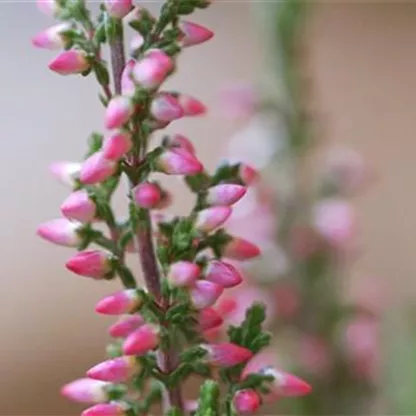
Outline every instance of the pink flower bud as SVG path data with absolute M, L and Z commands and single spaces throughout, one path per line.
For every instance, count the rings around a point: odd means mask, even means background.
M 71 400 L 82 403 L 100 403 L 108 401 L 108 396 L 107 392 L 111 384 L 109 383 L 97 380 L 93 380 L 88 378 L 82 378 L 65 385 L 61 390 L 61 394 L 65 397 Z
M 90 64 L 87 59 L 85 52 L 80 50 L 72 49 L 73 50 L 64 51 L 59 54 L 56 58 L 49 63 L 49 69 L 62 75 L 67 75 L 81 73 L 89 69 L 90 68 Z
M 184 116 L 184 112 L 177 99 L 173 95 L 166 93 L 161 93 L 153 99 L 150 108 L 150 112 L 154 118 L 160 121 L 165 122 L 169 122 L 178 119 Z
M 137 329 L 145 323 L 144 318 L 140 314 L 130 315 L 122 316 L 117 322 L 110 326 L 108 332 L 111 337 L 118 338 L 125 338 L 131 333 Z
M 126 289 L 128 290 L 119 291 L 100 300 L 96 306 L 95 310 L 99 313 L 107 315 L 118 315 L 132 313 L 138 309 L 141 306 L 142 300 L 136 289 Z
M 250 415 L 256 412 L 259 408 L 261 404 L 261 398 L 258 393 L 254 390 L 250 389 L 240 390 L 236 392 L 233 398 L 233 405 L 236 411 L 240 415 Z
M 101 279 L 105 277 L 112 269 L 109 254 L 99 250 L 85 250 L 87 251 L 82 251 L 74 255 L 71 259 L 67 261 L 66 266 L 72 272 L 82 276 L 90 277 L 96 279 Z
M 82 225 L 81 223 L 67 220 L 67 219 L 62 218 L 49 221 L 42 224 L 37 228 L 37 235 L 46 240 L 55 244 L 63 246 L 72 247 L 76 247 L 81 244 L 82 240 L 79 231 Z
M 223 342 L 225 343 L 211 344 L 205 344 L 200 346 L 208 352 L 208 359 L 211 364 L 215 366 L 222 367 L 231 367 L 242 363 L 249 360 L 254 354 L 248 349 L 232 343 Z
M 272 391 L 276 396 L 280 396 L 293 397 L 303 396 L 310 393 L 312 389 L 310 385 L 303 380 L 291 374 L 279 371 L 272 367 L 266 367 L 260 372 L 265 375 L 270 375 L 274 377 L 274 380 L 271 386 Z
M 237 202 L 244 196 L 246 192 L 246 188 L 244 186 L 236 184 L 220 184 L 213 187 L 209 188 L 207 193 L 206 202 L 211 205 L 231 205 Z
M 217 311 L 211 307 L 208 307 L 201 310 L 198 317 L 198 321 L 200 330 L 205 331 L 215 328 L 219 326 L 223 323 L 223 319 Z
M 251 185 L 258 180 L 259 176 L 259 172 L 254 168 L 251 166 L 247 164 L 241 163 L 239 169 L 239 175 L 244 184 L 247 186 Z
M 124 69 L 122 73 L 121 82 L 122 95 L 125 96 L 130 96 L 134 95 L 135 91 L 135 85 L 132 79 L 132 71 L 136 63 L 134 59 L 130 59 L 126 64 Z
M 138 34 L 135 34 L 132 39 L 130 43 L 130 48 L 132 52 L 134 52 L 141 48 L 141 47 L 144 43 L 144 39 L 142 35 Z
M 157 21 L 156 20 L 150 13 L 149 11 L 141 6 L 134 6 L 134 7 L 126 16 L 124 20 L 124 22 L 125 22 L 129 24 L 133 22 L 139 22 L 144 18 L 153 22 Z
M 136 186 L 132 191 L 134 200 L 136 204 L 140 207 L 147 209 L 151 209 L 157 207 L 162 198 L 162 194 L 159 186 L 153 183 L 145 182 L 147 183 L 142 183 Z
M 68 42 L 66 38 L 63 33 L 71 28 L 70 24 L 66 22 L 53 26 L 39 33 L 32 38 L 32 43 L 35 47 L 52 50 L 57 49 L 65 48 Z
M 180 21 L 180 28 L 183 34 L 181 38 L 181 43 L 183 47 L 191 46 L 203 43 L 203 42 L 207 41 L 213 37 L 214 33 L 208 29 L 198 24 L 187 21 Z
M 260 255 L 260 249 L 255 245 L 244 239 L 237 237 L 233 237 L 225 246 L 222 253 L 224 257 L 225 257 L 239 261 L 242 261 L 252 259 Z
M 108 104 L 106 111 L 105 118 L 105 127 L 108 129 L 113 129 L 122 127 L 130 118 L 134 112 L 134 105 L 129 97 L 121 96 L 117 96 L 111 100 Z
M 156 88 L 161 85 L 168 75 L 172 70 L 174 65 L 172 59 L 162 51 L 158 50 L 152 50 L 147 53 L 143 59 L 136 63 L 132 71 L 135 82 L 143 88 L 150 89 Z
M 189 139 L 184 136 L 179 134 L 176 134 L 170 138 L 168 144 L 169 147 L 173 149 L 178 148 L 183 150 L 193 155 L 195 155 L 195 149 L 192 143 Z
M 114 174 L 117 168 L 117 163 L 114 161 L 105 158 L 102 152 L 100 151 L 95 153 L 85 160 L 82 166 L 80 174 L 80 181 L 85 184 L 89 185 L 99 183 L 104 181 Z
M 156 166 L 158 170 L 167 174 L 178 175 L 194 175 L 203 171 L 203 166 L 199 160 L 194 156 L 187 152 L 179 151 L 180 149 L 167 150 L 160 155 L 157 161 Z
M 127 406 L 114 402 L 109 403 L 104 403 L 98 404 L 87 409 L 82 412 L 81 416 L 127 416 L 126 409 L 128 411 Z
M 135 357 L 127 356 L 122 356 L 102 362 L 93 367 L 87 371 L 87 376 L 93 379 L 98 380 L 111 382 L 116 383 L 121 383 L 127 381 L 130 377 L 136 373 L 139 368 L 137 361 Z
M 175 286 L 180 287 L 189 286 L 193 284 L 198 277 L 200 275 L 201 271 L 198 265 L 194 263 L 186 261 L 179 261 L 170 265 L 169 271 L 167 277 L 171 284 Z
M 196 116 L 201 115 L 206 113 L 206 106 L 200 101 L 195 98 L 188 95 L 182 94 L 180 94 L 178 98 L 180 106 L 182 107 L 183 112 L 185 116 Z
M 51 17 L 56 17 L 59 13 L 61 10 L 61 8 L 58 3 L 57 0 L 38 0 L 36 1 L 37 7 L 43 14 L 44 14 Z
M 114 18 L 121 19 L 128 14 L 131 10 L 133 6 L 132 4 L 132 0 L 105 0 L 105 6 L 107 10 L 109 15 Z
M 70 194 L 68 198 L 63 202 L 60 208 L 62 214 L 69 219 L 75 220 L 80 222 L 85 223 L 91 222 L 94 218 L 96 213 L 96 206 L 94 202 L 90 199 L 87 190 L 79 190 Z
M 218 206 L 216 207 L 208 208 L 198 212 L 195 222 L 195 228 L 201 231 L 206 232 L 210 232 L 219 227 L 223 225 L 230 216 L 232 212 L 232 208 L 227 206 Z
M 241 274 L 235 267 L 228 263 L 222 261 L 216 260 L 212 260 L 208 265 L 206 272 L 205 270 L 206 280 L 210 281 L 218 284 L 225 288 L 229 288 L 234 287 L 240 284 L 243 279 Z
M 58 181 L 65 185 L 72 187 L 74 186 L 74 180 L 78 177 L 81 170 L 81 163 L 71 162 L 62 161 L 60 162 L 55 162 L 50 165 L 49 169 L 52 174 L 58 179 Z
M 191 300 L 195 308 L 199 310 L 213 305 L 223 292 L 223 287 L 215 283 L 209 281 L 203 280 L 197 280 L 194 285 L 190 291 Z
M 133 145 L 132 141 L 131 136 L 128 132 L 119 131 L 114 133 L 107 137 L 103 144 L 101 151 L 105 159 L 116 161 L 120 160 L 124 155 L 130 151 Z
M 160 340 L 160 328 L 154 325 L 150 324 L 145 324 L 129 335 L 123 344 L 123 350 L 124 354 L 129 355 L 141 356 L 149 351 L 154 349 L 158 347 Z

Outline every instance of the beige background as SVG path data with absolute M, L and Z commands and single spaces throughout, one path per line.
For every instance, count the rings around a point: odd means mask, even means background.
M 0 72 L 0 120 L 3 136 L 0 142 L 1 162 L 0 166 L 2 202 L 0 209 L 3 241 L 1 255 L 2 273 L 0 343 L 0 415 L 69 415 L 78 409 L 59 397 L 59 386 L 79 376 L 102 357 L 106 327 L 110 321 L 93 314 L 94 303 L 104 294 L 114 289 L 116 285 L 100 284 L 71 275 L 62 266 L 72 251 L 47 245 L 33 235 L 38 222 L 59 216 L 58 206 L 68 192 L 48 175 L 47 165 L 55 159 L 77 159 L 84 151 L 84 140 L 92 128 L 100 129 L 102 111 L 96 99 L 96 86 L 92 79 L 62 78 L 48 72 L 46 65 L 53 53 L 31 49 L 29 38 L 50 21 L 38 14 L 33 4 L 0 1 L 0 33 L 3 44 Z M 416 152 L 416 80 L 416 5 L 393 2 L 375 3 L 320 2 L 311 17 L 308 41 L 316 106 L 322 114 L 322 129 L 327 139 L 352 145 L 363 154 L 380 175 L 377 184 L 357 200 L 362 226 L 362 239 L 366 253 L 356 265 L 355 276 L 372 275 L 389 282 L 391 297 L 398 299 L 416 286 L 409 283 L 415 276 L 416 194 L 414 183 Z M 213 167 L 221 146 L 233 129 L 232 125 L 223 120 L 215 106 L 216 93 L 221 85 L 232 80 L 251 80 L 262 74 L 261 63 L 256 63 L 258 40 L 250 23 L 249 4 L 244 2 L 221 2 L 194 18 L 216 30 L 216 39 L 207 45 L 187 51 L 180 63 L 181 69 L 172 84 L 201 98 L 211 106 L 211 114 L 204 119 L 177 123 L 174 128 L 194 139 L 207 165 Z

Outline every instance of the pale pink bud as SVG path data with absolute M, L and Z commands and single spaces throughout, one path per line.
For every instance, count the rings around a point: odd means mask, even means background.
M 225 288 L 229 288 L 234 287 L 240 284 L 243 279 L 241 274 L 235 267 L 228 263 L 222 261 L 216 260 L 211 260 L 205 272 L 206 280 L 219 284 Z
M 208 208 L 198 212 L 195 222 L 195 228 L 201 231 L 206 232 L 210 232 L 219 227 L 223 225 L 230 216 L 232 212 L 232 208 L 228 206 L 218 206 L 216 207 Z
M 125 338 L 131 333 L 140 327 L 145 322 L 142 316 L 138 314 L 133 314 L 135 315 L 130 315 L 122 316 L 117 322 L 110 326 L 108 331 L 109 335 L 115 338 Z
M 96 212 L 96 206 L 94 202 L 90 199 L 87 190 L 79 190 L 70 194 L 68 198 L 63 202 L 60 208 L 62 214 L 69 219 L 75 220 L 83 223 L 87 223 L 93 220 L 95 216 Z
M 144 354 L 158 347 L 160 340 L 160 329 L 158 326 L 150 324 L 145 324 L 129 335 L 126 339 L 123 344 L 123 350 L 124 354 L 129 355 L 134 355 L 139 356 Z
M 200 161 L 194 156 L 187 152 L 183 152 L 179 151 L 180 149 L 165 150 L 159 157 L 156 164 L 158 170 L 167 174 L 178 175 L 194 175 L 203 171 L 204 168 Z
M 77 247 L 82 241 L 79 231 L 82 226 L 81 223 L 62 218 L 49 221 L 42 224 L 37 228 L 37 235 L 46 240 L 55 244 L 63 246 L 72 247 Z
M 66 22 L 53 26 L 39 33 L 32 38 L 32 43 L 35 47 L 52 50 L 64 48 L 68 42 L 66 38 L 63 33 L 71 28 L 70 24 Z
M 108 395 L 107 393 L 108 389 L 111 385 L 110 383 L 92 379 L 86 378 L 82 378 L 65 385 L 61 390 L 61 394 L 65 397 L 71 400 L 82 403 L 100 403 L 108 401 Z
M 114 174 L 117 168 L 117 163 L 104 157 L 103 153 L 100 151 L 95 153 L 85 160 L 82 166 L 80 174 L 80 181 L 85 184 L 94 184 L 99 183 L 104 181 Z
M 98 380 L 111 382 L 115 383 L 119 383 L 127 381 L 137 371 L 139 367 L 137 361 L 134 357 L 126 356 L 122 356 L 102 362 L 93 367 L 87 371 L 87 376 L 93 379 Z
M 122 95 L 125 96 L 132 96 L 135 92 L 135 85 L 131 77 L 132 77 L 132 71 L 136 63 L 134 59 L 130 59 L 126 64 L 122 73 L 121 79 L 121 83 Z
M 233 398 L 233 405 L 236 411 L 240 415 L 251 415 L 256 412 L 259 408 L 261 404 L 261 398 L 259 394 L 254 390 L 250 389 L 240 390 L 236 392 Z
M 167 277 L 171 284 L 178 287 L 190 286 L 194 283 L 200 274 L 201 271 L 198 265 L 194 263 L 186 261 L 179 261 L 170 265 L 169 271 Z
M 182 20 L 179 26 L 183 34 L 181 38 L 181 43 L 183 47 L 191 46 L 203 43 L 203 42 L 207 41 L 213 37 L 214 33 L 208 29 L 202 26 L 192 22 Z
M 223 249 L 223 256 L 232 259 L 240 261 L 248 260 L 256 257 L 260 255 L 260 250 L 257 246 L 250 242 L 244 239 L 237 237 L 233 237 L 225 246 Z
M 185 116 L 196 116 L 201 115 L 206 113 L 206 107 L 202 102 L 191 96 L 183 94 L 180 94 L 178 98 L 179 103 L 182 108 L 183 112 Z
M 133 145 L 132 141 L 131 136 L 128 132 L 120 131 L 114 133 L 107 137 L 103 144 L 101 151 L 105 159 L 116 161 L 120 160 L 124 155 L 130 151 Z
M 271 386 L 272 391 L 276 396 L 280 396 L 293 397 L 303 396 L 310 393 L 312 389 L 310 385 L 306 382 L 298 377 L 291 374 L 280 371 L 272 367 L 266 367 L 260 372 L 265 375 L 270 375 L 274 377 L 274 380 Z
M 106 109 L 105 120 L 105 127 L 108 129 L 113 129 L 122 127 L 130 118 L 134 112 L 134 105 L 132 101 L 129 97 L 123 96 L 118 96 L 110 100 Z
M 161 190 L 159 186 L 153 183 L 145 182 L 147 183 L 142 183 L 138 185 L 132 190 L 133 196 L 135 202 L 138 206 L 143 208 L 148 209 L 156 208 L 161 200 L 162 196 Z
M 56 17 L 59 13 L 61 10 L 61 8 L 58 3 L 57 0 L 37 0 L 36 3 L 39 10 L 46 15 L 52 17 Z
M 174 149 L 177 148 L 182 149 L 187 152 L 193 155 L 195 155 L 195 149 L 192 143 L 189 139 L 184 136 L 179 134 L 176 134 L 170 138 L 168 144 L 169 147 Z
M 200 330 L 205 331 L 210 330 L 219 326 L 223 323 L 223 319 L 217 311 L 211 307 L 208 307 L 201 310 L 198 317 L 198 321 Z
M 132 52 L 134 52 L 141 48 L 141 47 L 144 43 L 144 39 L 142 35 L 138 34 L 135 34 L 132 39 L 130 43 L 130 48 Z
M 173 95 L 166 93 L 159 93 L 153 100 L 150 107 L 150 112 L 153 117 L 158 120 L 164 122 L 169 122 L 178 119 L 184 116 L 184 112 L 177 99 Z
M 246 187 L 236 184 L 220 184 L 210 188 L 209 187 L 206 198 L 206 202 L 210 205 L 231 205 L 237 202 L 245 195 L 246 191 Z
M 90 277 L 96 279 L 101 279 L 105 277 L 112 269 L 110 261 L 110 256 L 109 254 L 99 250 L 85 250 L 87 251 L 82 251 L 76 254 L 70 259 L 67 261 L 66 266 L 72 272 L 82 276 Z
M 89 69 L 90 68 L 90 64 L 87 59 L 85 52 L 80 50 L 72 49 L 73 50 L 64 51 L 59 54 L 56 58 L 49 63 L 49 69 L 62 75 L 67 75 L 81 73 Z
M 146 59 L 150 59 L 154 60 L 159 63 L 159 65 L 163 67 L 168 72 L 172 70 L 174 66 L 174 62 L 170 56 L 166 54 L 163 50 L 155 48 L 154 48 L 147 50 L 144 54 L 144 58 Z
M 157 87 L 162 83 L 173 68 L 173 61 L 169 56 L 162 51 L 158 50 L 152 50 L 147 53 L 144 58 L 135 64 L 132 72 L 134 80 L 140 86 L 147 89 L 152 89 Z
M 203 280 L 197 280 L 194 285 L 190 291 L 191 300 L 195 308 L 199 310 L 213 305 L 223 292 L 223 287 L 215 283 L 209 281 Z
M 107 315 L 118 315 L 132 313 L 138 309 L 141 306 L 142 300 L 136 289 L 126 289 L 128 290 L 119 291 L 100 300 L 96 306 L 95 310 L 99 313 Z
M 121 19 L 128 14 L 131 10 L 133 6 L 132 4 L 132 0 L 105 0 L 105 6 L 107 10 L 109 15 L 114 18 Z
M 81 413 L 81 416 L 126 416 L 127 414 L 126 412 L 127 408 L 126 406 L 115 402 L 109 403 L 101 403 L 91 407 L 85 410 Z
M 249 360 L 254 354 L 248 349 L 232 343 L 223 342 L 225 343 L 211 344 L 205 344 L 200 346 L 208 352 L 208 359 L 211 364 L 215 366 L 222 367 L 231 367 L 242 363 Z
M 247 164 L 241 163 L 239 169 L 239 175 L 243 183 L 247 186 L 251 185 L 258 180 L 259 176 L 259 172 L 253 167 Z
M 52 174 L 58 179 L 58 181 L 65 185 L 72 187 L 74 186 L 75 179 L 78 178 L 82 166 L 80 163 L 72 162 L 61 161 L 59 162 L 55 162 L 50 165 L 49 169 Z

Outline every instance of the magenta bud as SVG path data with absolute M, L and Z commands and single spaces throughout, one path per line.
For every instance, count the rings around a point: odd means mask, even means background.
M 208 208 L 198 212 L 195 222 L 195 228 L 201 231 L 206 232 L 210 232 L 223 225 L 230 216 L 232 212 L 232 208 L 228 206 L 218 206 L 216 207 Z
M 85 250 L 87 251 L 82 251 L 76 254 L 70 259 L 67 261 L 66 265 L 67 269 L 78 275 L 89 277 L 96 279 L 102 279 L 111 272 L 112 269 L 110 259 L 110 254 L 99 250 Z
M 192 143 L 189 139 L 184 136 L 179 134 L 176 134 L 170 138 L 169 139 L 168 143 L 168 147 L 174 149 L 181 149 L 191 154 L 191 155 L 195 155 L 195 149 Z
M 39 33 L 32 38 L 32 44 L 36 47 L 44 49 L 49 49 L 51 50 L 65 48 L 68 43 L 68 39 L 62 34 L 72 28 L 68 21 L 60 24 L 55 25 Z
M 132 79 L 132 71 L 136 63 L 134 59 L 130 59 L 126 64 L 122 73 L 121 82 L 122 95 L 125 96 L 130 96 L 134 95 L 135 91 L 135 85 Z
M 87 59 L 85 52 L 80 50 L 72 49 L 73 50 L 64 51 L 59 54 L 55 59 L 51 61 L 49 65 L 49 69 L 61 75 L 67 75 L 81 73 L 89 69 L 90 68 L 90 64 Z
M 205 280 L 197 280 L 193 286 L 190 291 L 191 300 L 193 304 L 196 309 L 200 310 L 213 305 L 221 295 L 223 292 L 223 287 L 215 283 Z
M 108 401 L 108 390 L 111 385 L 110 383 L 92 379 L 86 378 L 81 378 L 83 379 L 78 379 L 64 386 L 61 390 L 61 394 L 65 397 L 71 400 L 82 403 L 100 403 Z
M 117 322 L 110 326 L 108 331 L 109 335 L 115 338 L 125 338 L 131 333 L 137 329 L 145 323 L 144 318 L 140 314 L 130 315 L 122 316 Z
M 131 10 L 133 6 L 132 4 L 132 0 L 105 0 L 105 6 L 107 11 L 110 16 L 117 19 L 121 19 L 127 15 Z
M 205 105 L 200 101 L 195 98 L 188 95 L 182 94 L 180 94 L 178 98 L 180 106 L 182 107 L 183 112 L 185 116 L 197 116 L 205 114 L 207 109 Z
M 52 174 L 63 184 L 68 186 L 73 187 L 75 183 L 75 179 L 77 179 L 81 170 L 81 164 L 74 162 L 58 161 L 60 162 L 55 162 L 50 165 L 49 169 Z
M 37 229 L 37 235 L 46 240 L 55 244 L 63 246 L 72 247 L 76 247 L 80 245 L 82 241 L 82 238 L 79 232 L 82 226 L 82 224 L 78 222 L 72 221 L 62 218 L 58 219 L 55 219 L 41 224 Z
M 240 390 L 236 392 L 233 398 L 233 404 L 234 408 L 238 415 L 244 416 L 253 414 L 257 412 L 261 405 L 261 398 L 259 394 L 254 390 L 250 389 Z
M 169 271 L 167 277 L 170 282 L 173 286 L 182 287 L 189 286 L 193 284 L 199 276 L 201 271 L 198 265 L 194 263 L 186 261 L 179 261 L 170 265 Z
M 193 155 L 181 149 L 171 149 L 163 152 L 159 157 L 156 163 L 156 166 L 158 170 L 167 174 L 176 175 L 194 175 L 203 171 L 203 166 L 199 160 Z
M 115 402 L 109 403 L 101 403 L 91 407 L 85 410 L 81 413 L 81 416 L 127 416 L 128 406 Z
M 105 128 L 110 129 L 121 128 L 130 118 L 134 112 L 134 105 L 132 101 L 129 97 L 123 96 L 117 96 L 110 100 L 106 109 L 105 118 Z
M 127 355 L 131 355 L 140 356 L 158 347 L 160 340 L 160 329 L 158 326 L 150 324 L 144 324 L 135 331 L 129 335 L 126 339 L 123 344 L 123 352 Z
M 117 161 L 121 159 L 124 155 L 130 151 L 133 145 L 132 141 L 131 136 L 128 132 L 120 131 L 119 132 L 115 132 L 107 137 L 103 144 L 101 151 L 104 157 L 109 160 Z
M 215 186 L 208 189 L 206 198 L 206 202 L 210 205 L 217 206 L 226 205 L 230 205 L 234 204 L 240 200 L 244 196 L 246 192 L 246 187 L 236 184 L 220 184 Z
M 206 280 L 216 283 L 226 288 L 231 288 L 236 286 L 240 284 L 243 279 L 241 274 L 235 267 L 228 263 L 218 260 L 213 260 L 209 262 L 209 263 L 205 272 Z
M 248 349 L 232 343 L 223 342 L 225 343 L 211 344 L 205 344 L 200 346 L 208 352 L 208 359 L 211 364 L 215 366 L 222 367 L 231 367 L 240 364 L 249 360 L 254 354 Z
M 119 291 L 100 300 L 96 306 L 95 311 L 101 314 L 112 315 L 118 315 L 132 313 L 137 310 L 141 306 L 142 300 L 136 289 L 126 289 L 128 290 Z
M 254 258 L 260 255 L 260 249 L 254 244 L 242 238 L 237 237 L 233 237 L 224 247 L 222 251 L 223 256 L 235 260 L 240 261 L 249 260 Z
M 198 24 L 187 21 L 182 20 L 179 26 L 182 32 L 181 43 L 183 47 L 185 47 L 197 45 L 207 41 L 213 37 L 214 33 L 208 29 Z
M 274 380 L 271 386 L 272 392 L 275 396 L 297 397 L 302 396 L 309 394 L 312 390 L 311 386 L 306 382 L 298 377 L 291 374 L 280 371 L 272 367 L 266 367 L 260 372 L 265 375 L 270 375 L 274 377 Z
M 259 172 L 253 167 L 247 164 L 241 163 L 239 169 L 239 175 L 243 183 L 247 186 L 251 185 L 258 180 L 259 176 Z
M 132 190 L 134 200 L 137 205 L 142 208 L 149 209 L 156 208 L 160 202 L 162 198 L 162 193 L 160 187 L 157 185 L 149 182 L 145 182 L 138 185 Z
M 61 212 L 65 217 L 69 219 L 78 221 L 82 223 L 86 223 L 90 222 L 94 219 L 96 212 L 96 206 L 94 202 L 90 199 L 87 190 L 79 190 L 72 192 L 69 196 L 62 204 L 60 208 Z
M 80 180 L 83 184 L 87 184 L 89 185 L 99 183 L 104 181 L 114 174 L 117 168 L 117 162 L 108 159 L 104 157 L 102 151 L 100 151 L 95 153 L 85 160 L 82 166 L 80 174 Z
M 178 119 L 184 116 L 184 112 L 177 99 L 173 95 L 166 93 L 159 93 L 153 100 L 150 107 L 150 113 L 156 120 L 164 122 L 170 122 Z
M 137 361 L 135 357 L 127 356 L 122 356 L 102 362 L 93 367 L 87 371 L 87 376 L 92 379 L 116 383 L 121 383 L 126 381 L 138 371 L 139 367 Z
M 223 324 L 223 319 L 217 311 L 211 307 L 207 307 L 207 308 L 202 309 L 199 314 L 198 319 L 199 327 L 201 331 L 206 331 L 215 328 Z
M 57 0 L 37 0 L 36 3 L 38 9 L 44 14 L 51 17 L 56 17 L 59 13 L 61 11 L 61 7 L 58 2 Z

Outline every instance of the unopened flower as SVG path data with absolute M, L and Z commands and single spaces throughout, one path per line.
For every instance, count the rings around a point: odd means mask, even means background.
M 185 116 L 196 116 L 200 115 L 205 114 L 206 110 L 207 110 L 205 105 L 200 101 L 193 97 L 185 94 L 180 94 L 178 97 L 179 104 L 181 107 Z
M 192 303 L 196 309 L 200 310 L 213 305 L 223 292 L 223 287 L 215 283 L 205 280 L 198 280 L 190 290 L 190 294 Z
M 109 403 L 103 403 L 97 404 L 85 410 L 81 414 L 81 416 L 127 416 L 126 410 L 128 410 L 128 406 L 115 402 Z
M 157 207 L 160 202 L 162 198 L 162 193 L 160 187 L 156 184 L 148 182 L 143 182 L 138 185 L 132 190 L 133 198 L 135 202 L 139 207 L 147 209 L 152 209 Z
M 82 403 L 102 403 L 108 401 L 108 391 L 110 386 L 111 388 L 111 383 L 101 381 L 88 378 L 81 378 L 83 379 L 78 379 L 64 386 L 61 390 L 61 394 L 65 397 L 71 400 Z
M 136 61 L 132 59 L 131 59 L 127 61 L 127 62 L 122 73 L 121 80 L 121 85 L 122 95 L 125 96 L 130 96 L 134 95 L 136 87 L 132 79 L 132 71 L 136 63 Z
M 232 208 L 228 206 L 217 206 L 215 207 L 207 208 L 201 211 L 199 211 L 195 221 L 195 228 L 201 231 L 206 232 L 210 232 L 223 225 L 230 216 L 232 212 Z
M 158 347 L 160 340 L 160 329 L 158 326 L 150 324 L 144 324 L 135 331 L 129 335 L 126 339 L 123 344 L 123 350 L 124 354 L 128 355 L 132 355 L 139 356 L 144 354 Z
M 211 307 L 209 307 L 202 309 L 199 313 L 198 318 L 198 322 L 200 330 L 205 331 L 215 328 L 219 326 L 223 323 L 223 320 L 221 316 L 216 310 Z
M 81 164 L 76 162 L 59 161 L 51 164 L 49 168 L 50 172 L 58 179 L 58 181 L 65 185 L 72 187 L 74 184 L 76 177 L 77 179 L 81 170 Z
M 87 376 L 93 379 L 98 380 L 116 383 L 121 383 L 126 381 L 138 371 L 139 367 L 138 363 L 135 357 L 129 356 L 122 356 L 102 362 L 96 365 L 87 371 Z
M 237 237 L 233 237 L 224 247 L 222 251 L 223 256 L 232 259 L 240 261 L 248 260 L 256 257 L 260 255 L 260 249 L 254 244 L 244 239 Z
M 228 263 L 218 260 L 213 260 L 208 263 L 207 269 L 205 271 L 205 279 L 218 284 L 226 288 L 230 288 L 239 285 L 243 279 L 241 274 L 235 267 Z
M 115 338 L 126 338 L 129 334 L 133 332 L 145 323 L 144 319 L 141 315 L 137 314 L 131 315 L 126 315 L 121 317 L 117 322 L 110 326 L 108 331 L 109 335 Z
M 58 56 L 51 61 L 49 65 L 49 69 L 61 75 L 67 75 L 81 73 L 89 69 L 90 67 L 90 63 L 87 58 L 85 52 L 80 50 L 73 49 L 71 50 L 61 52 Z
M 259 172 L 253 167 L 247 164 L 241 163 L 239 167 L 239 175 L 243 183 L 247 186 L 252 185 L 259 177 Z
M 220 184 L 215 186 L 208 189 L 206 198 L 206 202 L 210 205 L 218 206 L 219 205 L 225 205 L 225 206 L 234 204 L 240 200 L 244 196 L 246 192 L 246 187 L 241 185 L 235 184 Z
M 179 26 L 182 32 L 182 35 L 180 40 L 183 47 L 191 46 L 203 43 L 203 42 L 207 41 L 213 37 L 214 33 L 208 29 L 202 26 L 192 22 L 181 20 Z
M 82 251 L 74 255 L 71 259 L 67 261 L 66 266 L 69 270 L 79 275 L 89 277 L 96 279 L 101 279 L 110 273 L 112 269 L 110 259 L 110 255 L 100 250 L 85 250 L 87 251 Z
M 193 155 L 195 155 L 195 149 L 192 143 L 189 139 L 184 136 L 179 134 L 175 134 L 170 138 L 167 144 L 168 146 L 169 147 L 173 149 L 177 148 L 182 149 Z
M 234 366 L 240 364 L 249 360 L 254 354 L 248 349 L 232 343 L 223 342 L 225 343 L 211 344 L 205 344 L 200 346 L 207 351 L 209 361 L 212 365 L 225 368 Z
M 79 190 L 70 194 L 68 198 L 63 202 L 60 208 L 62 214 L 69 219 L 78 221 L 83 223 L 87 223 L 93 220 L 96 214 L 96 206 L 94 202 L 90 199 L 87 190 Z
M 105 0 L 105 6 L 107 11 L 110 16 L 119 19 L 121 19 L 128 14 L 131 10 L 133 6 L 132 4 L 132 0 Z
M 95 310 L 99 313 L 109 315 L 118 315 L 131 313 L 137 310 L 141 306 L 142 300 L 136 289 L 126 289 L 128 290 L 119 291 L 100 300 L 96 306 Z
M 261 404 L 261 398 L 259 394 L 255 390 L 249 389 L 241 390 L 236 392 L 233 398 L 233 404 L 234 408 L 238 415 L 251 415 L 257 412 Z
M 142 21 L 143 19 L 147 19 L 146 20 L 154 23 L 156 19 L 152 16 L 148 10 L 141 6 L 134 6 L 134 8 L 125 16 L 124 21 L 124 22 L 129 23 L 128 24 Z
M 178 119 L 184 116 L 184 112 L 176 97 L 170 94 L 166 93 L 161 93 L 152 100 L 150 108 L 150 112 L 153 117 L 157 120 L 164 122 L 170 122 Z
M 68 44 L 68 40 L 63 33 L 67 31 L 72 27 L 68 22 L 66 22 L 59 24 L 55 25 L 39 33 L 32 38 L 32 44 L 38 48 L 49 49 L 51 50 L 64 48 Z
M 122 127 L 130 118 L 134 111 L 134 105 L 131 99 L 128 97 L 120 95 L 115 97 L 110 100 L 106 109 L 105 118 L 105 127 L 108 129 L 113 129 Z
M 99 183 L 104 181 L 114 174 L 117 168 L 117 162 L 108 159 L 104 157 L 102 151 L 100 151 L 95 153 L 85 160 L 82 166 L 80 173 L 80 181 L 85 184 L 89 185 Z
M 172 264 L 169 269 L 167 276 L 168 279 L 172 285 L 179 287 L 189 286 L 193 284 L 199 276 L 201 272 L 200 268 L 197 264 L 187 261 L 179 261 Z
M 166 78 L 174 66 L 172 59 L 162 51 L 157 50 L 153 50 L 152 53 L 148 54 L 142 59 L 136 63 L 132 71 L 134 81 L 141 87 L 147 89 L 153 89 L 159 86 Z
M 193 155 L 187 152 L 179 151 L 182 149 L 173 149 L 164 151 L 159 157 L 156 162 L 156 167 L 158 170 L 167 174 L 178 175 L 194 175 L 203 171 L 203 166 L 199 160 Z
M 61 6 L 60 6 L 58 1 L 56 0 L 37 0 L 36 3 L 38 9 L 43 13 L 48 16 L 52 17 L 56 17 L 59 13 L 61 10 Z
M 82 242 L 82 238 L 79 232 L 82 226 L 82 224 L 78 222 L 72 221 L 62 218 L 42 223 L 37 229 L 37 235 L 46 240 L 55 244 L 63 246 L 72 247 L 76 247 Z
M 117 161 L 121 159 L 124 155 L 130 151 L 133 145 L 132 141 L 131 136 L 128 132 L 124 131 L 119 131 L 111 134 L 106 138 L 104 142 L 101 150 L 104 157 L 109 160 Z

